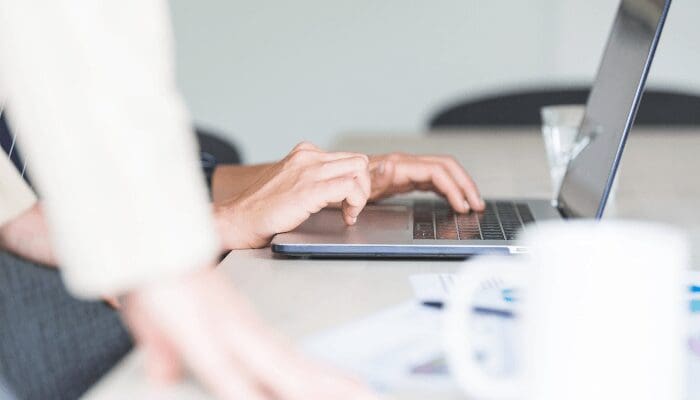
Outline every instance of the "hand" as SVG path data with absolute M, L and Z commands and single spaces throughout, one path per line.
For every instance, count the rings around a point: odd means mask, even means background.
M 230 164 L 223 164 L 216 167 L 212 176 L 211 189 L 212 200 L 216 203 L 228 200 L 241 194 L 247 188 L 254 183 L 264 170 L 270 167 L 271 164 L 237 165 Z
M 444 196 L 455 210 L 464 214 L 471 210 L 484 211 L 485 204 L 473 180 L 464 169 L 454 158 L 447 156 L 422 156 L 399 153 L 390 154 L 370 156 L 370 167 L 372 182 L 370 201 L 376 201 L 397 194 L 409 192 L 415 190 L 434 191 Z
M 237 295 L 227 280 L 216 271 L 199 271 L 177 280 L 158 283 L 131 293 L 124 298 L 122 313 L 138 344 L 146 356 L 146 367 L 150 378 L 160 383 L 170 383 L 182 376 L 184 366 L 217 398 L 257 400 L 268 399 L 295 400 L 333 399 L 346 400 L 375 399 L 372 395 L 358 383 L 337 373 L 328 367 L 318 365 L 294 350 L 289 343 L 273 334 L 256 316 L 244 299 Z
M 271 165 L 261 172 L 256 181 L 239 195 L 228 201 L 215 205 L 215 214 L 224 245 L 226 249 L 256 248 L 266 246 L 275 234 L 292 230 L 306 220 L 310 215 L 319 211 L 332 203 L 341 203 L 344 221 L 349 225 L 354 224 L 360 212 L 365 206 L 370 194 L 371 186 L 367 155 L 352 153 L 327 153 L 308 143 L 300 143 L 284 159 Z

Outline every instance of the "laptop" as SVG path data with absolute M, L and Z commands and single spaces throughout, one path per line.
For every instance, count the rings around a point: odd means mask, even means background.
M 451 258 L 490 253 L 515 254 L 528 251 L 515 241 L 525 225 L 553 219 L 601 218 L 629 132 L 633 124 L 654 55 L 670 5 L 670 0 L 621 0 L 586 107 L 585 113 L 571 157 L 555 204 L 546 199 L 487 199 L 486 211 L 480 213 L 456 214 L 444 200 L 397 200 L 367 205 L 356 225 L 349 227 L 344 224 L 339 210 L 325 209 L 314 215 L 293 231 L 277 235 L 272 242 L 272 252 L 287 256 L 332 257 L 447 257 Z

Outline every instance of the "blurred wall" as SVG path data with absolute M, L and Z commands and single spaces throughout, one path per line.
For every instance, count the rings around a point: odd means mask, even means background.
M 246 160 L 254 162 L 279 158 L 302 138 L 326 147 L 337 134 L 350 131 L 414 132 L 423 128 L 432 113 L 452 100 L 512 86 L 533 86 L 545 83 L 588 82 L 593 77 L 617 2 L 612 0 L 460 0 L 414 1 L 398 0 L 300 0 L 296 1 L 172 0 L 180 84 L 196 121 L 229 134 L 243 150 Z M 694 23 L 700 14 L 700 1 L 676 0 L 652 75 L 652 83 L 700 89 L 700 47 L 693 43 L 698 34 Z

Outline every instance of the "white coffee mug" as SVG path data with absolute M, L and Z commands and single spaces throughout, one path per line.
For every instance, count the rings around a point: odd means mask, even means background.
M 661 399 L 684 399 L 684 274 L 689 265 L 689 249 L 685 236 L 678 230 L 658 224 L 614 221 L 610 222 L 577 221 L 541 223 L 525 236 L 523 243 L 531 249 L 528 255 L 517 258 L 483 258 L 467 262 L 451 291 L 445 314 L 445 347 L 450 371 L 466 394 L 478 399 L 589 400 L 614 399 L 656 400 Z M 489 374 L 474 356 L 473 318 L 468 318 L 474 307 L 476 298 L 484 283 L 495 279 L 517 289 L 520 299 L 516 307 L 518 366 L 510 375 Z

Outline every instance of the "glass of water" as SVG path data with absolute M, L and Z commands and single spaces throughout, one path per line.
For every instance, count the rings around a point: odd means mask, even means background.
M 575 143 L 585 110 L 585 105 L 554 105 L 541 108 L 542 132 L 550 174 L 552 194 L 552 201 L 556 202 L 571 154 L 572 149 Z

